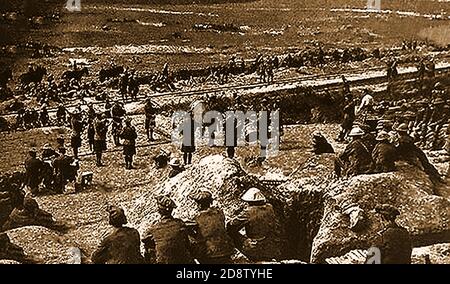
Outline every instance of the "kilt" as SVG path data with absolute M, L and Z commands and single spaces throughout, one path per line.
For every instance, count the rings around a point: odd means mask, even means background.
M 107 150 L 106 140 L 94 140 L 94 150 L 95 152 L 99 152 Z
M 136 154 L 136 146 L 134 145 L 123 145 L 123 154 L 126 156 L 132 156 Z
M 73 148 L 77 148 L 81 147 L 81 143 L 82 141 L 81 136 L 77 135 L 73 135 L 72 137 L 71 135 L 71 147 Z

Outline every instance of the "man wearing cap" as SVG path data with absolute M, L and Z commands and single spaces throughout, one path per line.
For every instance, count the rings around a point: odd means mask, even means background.
M 412 245 L 409 233 L 406 229 L 400 226 L 395 222 L 396 218 L 401 213 L 394 207 L 388 204 L 384 204 L 376 207 L 375 211 L 381 215 L 385 228 L 381 233 L 381 238 L 376 246 L 380 249 L 381 255 L 381 264 L 411 264 Z
M 169 162 L 170 167 L 171 165 L 171 169 L 169 173 L 169 178 L 175 177 L 177 175 L 185 170 L 185 167 L 183 166 L 178 158 L 172 158 Z
M 266 203 L 266 199 L 259 189 L 255 188 L 250 188 L 242 197 L 243 201 L 247 202 L 247 207 L 235 218 L 230 221 L 227 226 L 227 231 L 233 240 L 236 247 L 251 261 L 270 261 L 277 258 L 281 255 L 279 237 L 279 227 L 274 210 L 271 204 Z M 240 234 L 240 230 L 245 227 L 245 235 Z
M 57 120 L 59 126 L 63 126 L 66 122 L 66 119 L 67 111 L 63 104 L 61 102 L 58 106 L 56 114 Z
M 376 138 L 377 143 L 372 153 L 372 157 L 374 162 L 374 171 L 377 173 L 390 172 L 395 170 L 396 151 L 395 147 L 389 142 L 390 136 L 386 131 L 380 131 Z
M 150 227 L 144 235 L 142 242 L 144 243 L 145 253 L 144 257 L 147 263 L 168 264 L 193 264 L 193 259 L 190 250 L 190 245 L 186 225 L 182 220 L 174 218 L 172 215 L 172 211 L 176 206 L 173 200 L 165 195 L 159 195 L 156 199 L 160 219 L 155 224 Z
M 231 263 L 231 256 L 234 251 L 233 243 L 226 230 L 225 225 L 225 216 L 222 210 L 216 207 L 211 207 L 213 200 L 211 192 L 203 190 L 201 191 L 194 191 L 188 196 L 198 204 L 199 208 L 199 212 L 190 225 L 192 229 L 192 235 L 195 240 L 195 256 L 201 264 L 226 264 Z
M 144 264 L 144 259 L 140 252 L 140 237 L 139 233 L 136 229 L 124 226 L 127 222 L 127 219 L 123 209 L 116 206 L 109 206 L 108 210 L 109 216 L 109 224 L 113 227 L 113 231 L 101 241 L 100 245 L 92 254 L 91 259 L 94 264 Z
M 334 150 L 332 146 L 326 139 L 319 131 L 315 131 L 313 134 L 313 152 L 317 155 L 319 155 L 325 153 L 334 153 Z
M 144 108 L 145 118 L 145 129 L 147 138 L 150 142 L 154 140 L 153 135 L 154 128 L 156 127 L 156 111 L 150 98 L 149 97 L 146 101 Z
M 351 131 L 349 135 L 352 139 L 351 143 L 347 145 L 344 151 L 335 161 L 335 172 L 338 177 L 340 177 L 342 173 L 345 176 L 353 176 L 361 174 L 366 174 L 372 172 L 372 153 L 362 141 L 361 138 L 365 133 L 362 129 L 358 127 L 354 127 Z
M 131 118 L 127 117 L 125 121 L 125 126 L 120 133 L 120 138 L 124 139 L 123 144 L 123 152 L 125 159 L 126 170 L 127 169 L 133 169 L 133 157 L 136 153 L 136 148 L 135 141 L 137 137 L 136 129 L 135 128 L 131 123 Z
M 29 187 L 32 194 L 37 194 L 39 189 L 39 184 L 41 183 L 42 177 L 42 161 L 37 158 L 37 156 L 36 149 L 33 148 L 29 150 L 29 156 L 25 163 L 26 176 L 26 180 L 25 184 Z
M 73 150 L 74 157 L 77 159 L 78 157 L 78 150 L 81 146 L 82 139 L 81 138 L 82 133 L 84 125 L 81 118 L 81 112 L 77 109 L 74 110 L 76 111 L 72 114 L 71 121 L 72 130 L 71 141 L 71 147 Z
M 408 127 L 405 123 L 401 124 L 395 129 L 398 135 L 398 139 L 396 147 L 397 152 L 398 156 L 398 160 L 404 161 L 412 165 L 422 167 L 425 172 L 430 178 L 434 182 L 442 182 L 442 178 L 440 174 L 436 168 L 430 163 L 425 153 L 418 147 L 414 143 L 413 138 L 408 135 Z

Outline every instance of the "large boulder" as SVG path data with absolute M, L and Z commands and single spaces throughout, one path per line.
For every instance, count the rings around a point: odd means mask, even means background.
M 408 229 L 412 237 L 414 246 L 422 246 L 450 241 L 450 200 L 433 194 L 434 186 L 425 173 L 416 168 L 401 164 L 397 172 L 368 175 L 362 175 L 346 179 L 337 180 L 328 185 L 323 195 L 323 215 L 318 232 L 314 239 L 312 246 L 311 262 L 323 262 L 330 257 L 343 255 L 348 252 L 355 249 L 366 249 L 371 246 L 383 228 L 380 217 L 373 209 L 379 204 L 390 204 L 398 208 L 401 214 L 398 218 L 398 223 Z M 356 221 L 359 225 L 351 229 L 354 215 L 350 214 L 352 208 L 357 209 L 357 217 L 363 218 Z

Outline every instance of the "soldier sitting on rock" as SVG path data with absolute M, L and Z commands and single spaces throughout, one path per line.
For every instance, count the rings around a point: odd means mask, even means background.
M 356 127 L 351 130 L 349 136 L 353 138 L 351 143 L 347 145 L 344 151 L 335 161 L 335 172 L 338 177 L 340 177 L 342 173 L 345 176 L 353 176 L 357 175 L 370 173 L 372 170 L 372 153 L 362 141 L 361 138 L 364 134 L 364 132 L 360 127 Z
M 319 155 L 325 153 L 334 153 L 334 150 L 332 146 L 326 139 L 319 131 L 315 131 L 313 134 L 313 152 L 317 155 Z
M 12 243 L 11 243 L 10 239 L 6 233 L 0 233 L 0 260 L 13 260 L 23 264 L 31 264 L 36 262 L 31 258 L 27 256 L 24 252 L 23 248 L 20 247 Z
M 398 135 L 398 138 L 396 144 L 396 148 L 398 155 L 398 159 L 406 162 L 412 165 L 421 167 L 430 178 L 434 182 L 443 182 L 442 178 L 440 174 L 436 168 L 430 163 L 425 153 L 418 147 L 414 143 L 413 138 L 408 135 L 408 127 L 406 124 L 402 124 L 395 128 Z
M 247 202 L 248 206 L 235 218 L 230 221 L 227 226 L 227 230 L 229 234 L 234 241 L 235 246 L 251 261 L 271 261 L 279 258 L 280 254 L 279 229 L 274 210 L 271 204 L 267 203 L 266 199 L 259 189 L 255 188 L 250 188 L 242 197 L 243 201 Z M 245 227 L 245 235 L 240 234 L 240 230 Z
M 389 142 L 390 136 L 386 131 L 380 131 L 376 138 L 377 143 L 372 153 L 372 157 L 374 162 L 374 171 L 377 173 L 390 172 L 395 171 L 395 160 L 397 159 L 395 147 Z
M 147 263 L 168 264 L 193 264 L 194 262 L 191 255 L 190 246 L 186 225 L 182 220 L 174 218 L 172 215 L 172 211 L 176 206 L 173 200 L 167 196 L 163 195 L 156 198 L 159 213 L 161 217 L 156 223 L 148 229 L 143 238 L 143 241 L 145 249 L 145 260 Z
M 23 205 L 14 209 L 10 215 L 8 219 L 3 226 L 3 230 L 8 230 L 20 227 L 29 226 L 40 226 L 45 227 L 49 229 L 61 232 L 67 232 L 68 228 L 65 224 L 54 220 L 51 214 L 39 208 L 38 203 L 34 199 L 29 196 L 26 196 L 23 201 Z
M 394 207 L 388 204 L 384 204 L 375 208 L 376 212 L 380 214 L 385 224 L 385 229 L 381 233 L 381 238 L 375 246 L 380 249 L 381 257 L 381 264 L 411 264 L 412 244 L 411 239 L 408 231 L 404 228 L 400 226 L 395 222 L 396 218 L 401 213 Z
M 216 207 L 211 207 L 213 200 L 211 192 L 207 191 L 199 191 L 197 192 L 193 192 L 189 197 L 195 201 L 199 206 L 199 213 L 195 218 L 191 225 L 193 229 L 193 236 L 195 240 L 195 257 L 203 264 L 226 264 L 231 263 L 231 257 L 234 251 L 233 243 L 226 230 L 225 225 L 225 216 L 222 210 Z
M 123 209 L 115 206 L 111 206 L 108 208 L 109 218 L 109 224 L 115 229 L 105 238 L 104 238 L 99 246 L 93 254 L 91 258 L 93 263 L 98 264 L 141 264 L 145 262 L 140 252 L 140 237 L 139 232 L 135 229 L 123 226 L 128 223 Z

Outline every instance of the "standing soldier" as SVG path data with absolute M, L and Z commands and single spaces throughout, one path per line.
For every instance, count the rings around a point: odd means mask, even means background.
M 136 229 L 123 226 L 127 223 L 127 219 L 123 209 L 115 206 L 111 206 L 108 208 L 109 218 L 109 223 L 114 229 L 101 243 L 97 249 L 92 255 L 91 259 L 94 264 L 143 264 L 144 260 L 140 252 L 140 237 L 139 233 Z
M 39 189 L 39 184 L 41 183 L 42 161 L 37 158 L 37 152 L 35 148 L 33 148 L 29 150 L 29 158 L 25 161 L 25 165 L 26 173 L 25 171 L 26 179 L 26 184 L 29 188 L 32 194 L 35 195 L 38 193 Z
M 147 139 L 150 141 L 154 141 L 153 135 L 154 129 L 156 125 L 156 111 L 150 98 L 149 97 L 146 101 L 144 108 L 145 116 L 145 128 Z
M 119 85 L 120 92 L 122 96 L 123 101 L 126 101 L 127 97 L 127 93 L 129 82 L 128 73 L 126 70 L 121 76 L 120 78 Z
M 135 143 L 137 136 L 137 134 L 134 126 L 132 126 L 131 122 L 131 118 L 127 118 L 125 121 L 125 126 L 122 130 L 120 134 L 120 138 L 124 139 L 123 146 L 123 152 L 125 159 L 126 170 L 127 169 L 133 169 L 133 157 L 136 153 L 136 148 Z
M 396 217 L 401 213 L 394 207 L 388 204 L 384 204 L 375 208 L 377 213 L 381 214 L 383 220 L 385 224 L 385 229 L 382 231 L 380 243 L 375 246 L 380 249 L 381 255 L 381 264 L 411 264 L 412 244 L 409 232 L 404 228 L 398 225 L 395 221 Z
M 351 130 L 355 119 L 355 103 L 353 97 L 350 92 L 349 93 L 345 95 L 345 106 L 343 110 L 344 116 L 343 121 L 341 125 L 341 130 L 339 135 L 337 141 L 342 142 L 344 141 L 347 135 Z
M 190 247 L 186 225 L 182 220 L 174 218 L 172 215 L 172 211 L 176 206 L 173 200 L 168 197 L 163 195 L 156 198 L 159 213 L 161 217 L 159 221 L 154 225 L 150 227 L 143 237 L 143 241 L 145 249 L 145 254 L 144 256 L 147 263 L 168 264 L 193 264 L 193 259 L 190 252 Z
M 94 150 L 96 154 L 96 165 L 98 166 L 102 166 L 102 155 L 103 151 L 107 150 L 106 139 L 106 138 L 108 127 L 107 119 L 105 118 L 103 114 L 99 113 L 94 123 Z
M 65 187 L 67 183 L 68 172 L 70 171 L 70 157 L 66 156 L 66 149 L 62 147 L 63 148 L 59 148 L 59 156 L 55 158 L 53 162 L 53 166 L 55 171 L 55 184 L 54 188 L 57 193 L 64 193 L 65 191 Z
M 42 126 L 45 127 L 49 125 L 49 116 L 46 104 L 43 104 L 41 109 L 40 116 L 40 121 Z
M 196 151 L 195 142 L 196 123 L 193 116 L 193 112 L 192 111 L 188 113 L 184 119 L 183 124 L 183 137 L 182 142 L 181 151 L 183 154 L 183 160 L 185 165 L 191 164 L 192 162 L 192 154 Z
M 269 261 L 276 259 L 280 256 L 279 229 L 274 210 L 271 204 L 266 203 L 266 199 L 259 189 L 255 188 L 251 188 L 243 195 L 242 200 L 247 202 L 248 206 L 237 217 L 230 221 L 227 226 L 227 230 L 233 239 L 236 246 L 247 257 L 252 261 Z M 240 229 L 245 228 L 245 235 L 240 234 Z
M 112 133 L 115 146 L 119 146 L 120 144 L 119 136 L 122 129 L 122 120 L 126 112 L 123 106 L 123 105 L 120 104 L 118 100 L 117 100 L 111 109 L 112 123 Z
M 190 196 L 199 206 L 199 212 L 192 224 L 196 246 L 196 257 L 201 264 L 227 264 L 231 263 L 231 257 L 234 251 L 234 249 L 231 238 L 228 235 L 225 226 L 225 216 L 222 210 L 215 207 L 211 207 L 213 200 L 211 192 L 207 191 L 200 191 L 192 193 Z
M 82 133 L 83 129 L 83 123 L 81 119 L 81 114 L 77 108 L 73 114 L 72 113 L 71 124 L 72 128 L 71 143 L 71 147 L 73 150 L 73 154 L 76 160 L 77 158 L 78 160 L 78 150 L 81 146 L 82 139 L 81 138 Z
M 94 124 L 94 120 L 90 120 L 89 122 L 88 120 L 87 136 L 88 140 L 89 148 L 91 152 L 94 150 L 94 143 L 95 133 Z
M 57 118 L 58 125 L 61 126 L 65 125 L 66 121 L 66 117 L 67 113 L 66 109 L 62 103 L 61 102 L 58 106 L 56 114 Z

